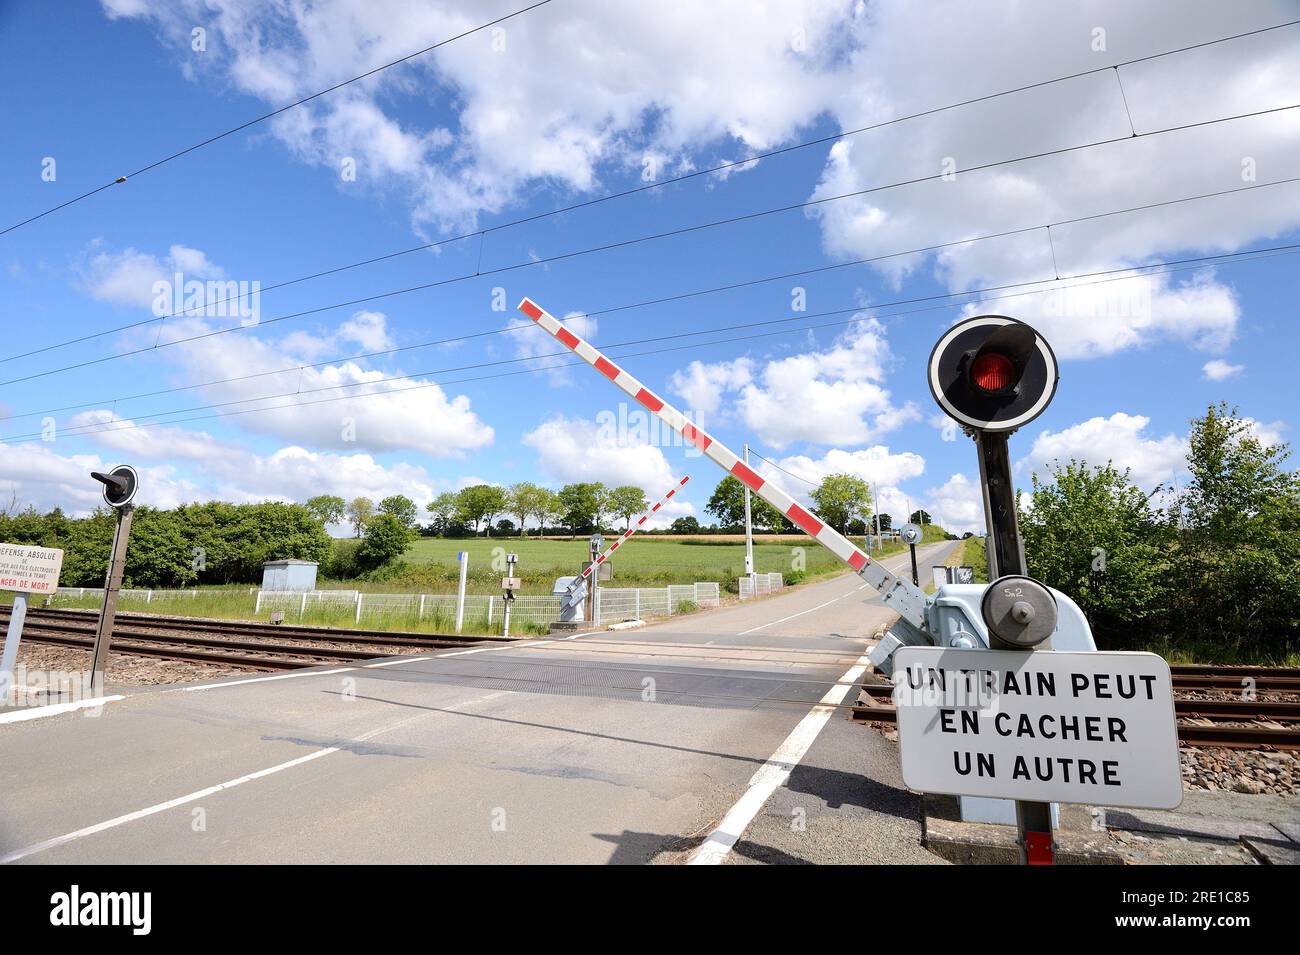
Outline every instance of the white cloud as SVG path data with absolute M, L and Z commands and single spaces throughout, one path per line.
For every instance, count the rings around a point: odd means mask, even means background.
M 781 449 L 799 441 L 831 445 L 862 444 L 921 416 L 914 404 L 893 405 L 889 391 L 882 386 L 890 354 L 883 327 L 874 317 L 856 321 L 827 348 L 770 360 L 762 364 L 749 360 L 709 364 L 696 361 L 672 377 L 669 385 L 699 409 L 715 410 L 726 396 L 732 400 L 732 413 L 766 445 Z
M 217 500 L 252 502 L 265 500 L 302 501 L 314 495 L 331 493 L 346 497 L 367 496 L 377 500 L 399 492 L 422 504 L 444 489 L 482 482 L 472 478 L 450 481 L 431 477 L 422 467 L 402 462 L 383 464 L 367 453 L 331 454 L 289 445 L 263 455 L 205 433 L 176 426 L 136 427 L 130 419 L 116 419 L 107 410 L 79 414 L 71 425 L 114 423 L 111 429 L 95 433 L 91 439 L 105 450 L 98 454 L 60 455 L 47 443 L 0 444 L 0 497 L 6 503 L 15 494 L 20 506 L 31 504 L 42 510 L 58 506 L 71 513 L 83 513 L 102 503 L 98 485 L 89 477 L 90 470 L 101 470 L 127 459 L 142 473 L 138 503 L 167 508 L 194 501 Z
M 1043 475 L 1054 460 L 1066 465 L 1073 458 L 1095 466 L 1103 466 L 1109 462 L 1120 470 L 1129 469 L 1134 482 L 1149 491 L 1159 484 L 1168 483 L 1183 467 L 1188 447 L 1185 439 L 1172 434 L 1154 438 L 1147 434 L 1150 417 L 1117 412 L 1107 418 L 1098 416 L 1056 432 L 1045 430 L 1037 437 L 1026 458 L 1016 464 L 1018 469 L 1027 466 Z
M 633 485 L 642 488 L 650 501 L 655 501 L 681 479 L 659 448 L 590 420 L 556 415 L 544 421 L 521 438 L 522 442 L 536 451 L 540 472 L 557 482 L 567 483 L 600 481 L 610 486 Z M 693 507 L 675 498 L 671 504 L 659 512 L 666 519 L 693 513 Z
M 1233 290 L 1215 280 L 1212 270 L 1204 270 L 1187 279 L 1177 280 L 1167 275 L 1137 275 L 1125 281 L 1067 287 L 1041 294 L 1022 294 L 965 305 L 960 317 L 991 313 L 1011 315 L 1036 327 L 1051 343 L 1058 358 L 1092 358 L 1163 341 L 1177 341 L 1203 349 L 1220 350 L 1232 341 L 1242 311 Z
M 198 389 L 206 404 L 221 404 L 214 413 L 227 414 L 239 427 L 295 444 L 344 451 L 410 451 L 436 458 L 452 458 L 491 445 L 495 432 L 473 410 L 467 395 L 452 395 L 423 375 L 391 381 L 404 373 L 400 368 L 374 369 L 352 360 L 305 368 L 345 340 L 371 347 L 391 342 L 382 313 L 358 312 L 334 331 L 321 334 L 297 332 L 280 339 L 255 338 L 249 335 L 223 335 L 177 344 L 165 350 L 164 357 L 178 364 L 189 380 L 220 382 Z M 217 326 L 198 319 L 169 320 L 163 331 L 162 341 L 186 339 Z
M 1252 434 L 1263 446 L 1279 445 L 1284 443 L 1283 431 L 1287 429 L 1285 422 L 1279 420 L 1268 423 L 1261 422 L 1255 419 L 1247 417 L 1243 419 Z
M 584 192 L 598 187 L 604 171 L 642 170 L 644 156 L 659 160 L 661 177 L 689 163 L 683 148 L 707 143 L 735 147 L 743 154 L 777 145 L 814 119 L 835 94 L 840 35 L 848 10 L 836 0 L 731 0 L 703 5 L 690 3 L 635 4 L 589 0 L 544 8 L 478 34 L 277 117 L 271 128 L 302 160 L 334 167 L 341 155 L 357 159 L 359 186 L 401 189 L 410 196 L 416 222 L 465 225 L 480 212 L 499 212 L 531 183 L 542 182 Z M 200 64 L 185 64 L 276 106 L 407 54 L 412 48 L 463 32 L 489 18 L 479 3 L 463 0 L 435 5 L 324 0 L 316 4 L 259 4 L 242 0 L 106 0 L 111 15 L 147 17 L 173 42 L 187 44 L 194 23 L 208 25 L 208 51 Z M 441 112 L 452 103 L 451 129 L 395 114 L 393 94 L 424 99 Z
M 339 326 L 337 336 L 341 340 L 355 343 L 367 351 L 378 351 L 392 348 L 394 344 L 386 325 L 386 317 L 383 313 L 371 311 L 359 311 Z
M 986 528 L 981 489 L 977 482 L 960 473 L 955 473 L 942 486 L 926 489 L 924 498 L 913 501 L 913 509 L 925 509 L 936 523 L 953 533 L 961 534 L 968 531 L 975 534 L 983 534 Z
M 1243 186 L 1243 158 L 1249 158 L 1260 182 L 1282 177 L 1300 139 L 1300 117 L 1289 112 L 1157 136 L 1133 138 L 1114 71 L 1103 72 L 907 122 L 843 140 L 832 147 L 816 197 L 826 197 L 942 172 L 945 158 L 961 169 L 1110 138 L 1114 143 L 822 204 L 809 212 L 822 226 L 825 247 L 834 257 L 863 258 Z M 852 64 L 832 113 L 840 128 L 855 128 L 950 102 L 1286 20 L 1292 13 L 1280 2 L 1243 9 L 1210 2 L 1077 5 L 990 3 L 974 9 L 959 0 L 920 5 L 897 0 L 882 0 L 854 22 Z M 1285 233 L 1300 223 L 1300 187 L 1281 187 L 1065 225 L 1019 234 L 881 262 L 877 270 L 893 280 L 929 271 L 952 291 L 1089 273 L 1160 259 L 1231 251 Z M 1096 355 L 1166 340 L 1219 349 L 1233 337 L 1241 313 L 1231 289 L 1207 276 L 1186 282 L 1147 278 L 1134 294 L 1126 282 L 1074 294 L 1077 316 L 1044 314 L 1041 298 L 1002 300 L 990 310 L 1042 322 L 1064 357 Z M 1300 72 L 1291 31 L 1285 30 L 1123 68 L 1120 74 L 1138 132 L 1294 103 Z M 1146 311 L 1130 316 L 1114 308 L 1119 297 L 1145 299 Z M 1096 25 L 1105 25 L 1109 48 L 1100 55 L 1090 47 Z
M 754 361 L 747 357 L 742 357 L 732 361 L 705 363 L 695 359 L 685 369 L 679 370 L 670 377 L 668 384 L 671 390 L 685 399 L 685 409 L 710 418 L 720 410 L 725 393 L 737 391 L 753 381 Z
M 1266 0 L 1246 10 L 1209 0 L 1057 8 L 1008 0 L 973 8 L 958 0 L 922 5 L 896 0 L 851 4 L 827 0 L 728 0 L 647 4 L 568 0 L 473 36 L 276 117 L 270 130 L 303 161 L 333 168 L 344 155 L 358 160 L 358 187 L 402 193 L 418 230 L 461 228 L 547 186 L 586 196 L 652 164 L 661 179 L 722 157 L 737 159 L 793 141 L 826 117 L 841 130 L 864 127 L 982 93 L 991 93 L 1277 22 L 1291 15 L 1285 0 Z M 1239 186 L 1246 160 L 1261 183 L 1285 168 L 1300 141 L 1300 114 L 1279 113 L 1157 136 L 1131 137 L 1129 122 L 1140 132 L 1292 104 L 1300 75 L 1289 32 L 1281 30 L 1123 68 L 1127 108 L 1111 70 L 872 130 L 834 143 L 813 197 L 824 198 L 941 172 L 945 158 L 964 168 L 1114 137 L 1114 143 L 817 205 L 811 211 L 830 255 L 857 259 Z M 183 68 L 216 85 L 227 84 L 276 106 L 405 54 L 420 41 L 456 34 L 483 20 L 481 6 L 468 0 L 429 5 L 327 0 L 308 5 L 237 0 L 103 0 L 110 16 L 147 19 L 173 43 L 187 42 L 194 22 L 209 24 L 209 52 Z M 1132 266 L 1174 253 L 1222 252 L 1285 233 L 1300 224 L 1300 188 L 1286 186 L 1071 224 L 1009 236 L 881 262 L 876 267 L 892 279 L 927 270 L 953 290 Z M 1105 320 L 1049 322 L 1064 357 L 1103 354 L 1164 340 L 1220 349 L 1235 334 L 1240 312 L 1230 287 L 1207 276 L 1190 282 L 1146 279 L 1150 313 L 1131 318 L 1105 310 Z M 418 110 L 397 117 L 394 103 L 427 99 L 437 120 L 421 122 Z M 1093 49 L 1093 29 L 1105 22 L 1107 48 Z M 1040 311 L 1029 299 L 1005 305 L 1031 316 Z
M 167 255 L 161 257 L 129 247 L 118 252 L 105 251 L 100 240 L 88 246 L 86 261 L 81 270 L 81 285 L 92 297 L 115 304 L 150 307 L 156 298 L 153 290 L 155 282 L 173 283 L 177 272 L 183 273 L 185 280 L 215 280 L 224 277 L 224 270 L 210 261 L 202 251 L 179 244 L 170 245 Z
M 122 462 L 95 454 L 60 455 L 48 444 L 37 441 L 19 444 L 0 443 L 0 498 L 6 506 L 14 498 L 19 507 L 33 506 L 41 512 L 57 507 L 72 515 L 86 513 L 103 504 L 101 488 L 89 475 L 92 470 L 102 471 Z M 136 467 L 142 480 L 137 503 L 168 508 L 199 498 L 197 486 L 191 481 L 179 476 L 173 466 L 159 465 Z
M 552 337 L 537 327 L 533 321 L 513 318 L 507 323 L 515 357 L 522 359 L 538 359 L 529 362 L 527 367 L 547 369 L 547 377 L 555 384 L 570 384 L 573 379 L 570 366 L 575 358 Z M 575 334 L 590 342 L 598 334 L 598 319 L 584 314 L 571 312 L 562 318 L 565 326 Z
M 1220 382 L 1239 375 L 1244 369 L 1245 365 L 1235 365 L 1220 359 L 1212 359 L 1204 364 L 1202 369 L 1204 377 L 1209 381 Z
M 924 457 L 912 452 L 891 453 L 887 446 L 877 445 L 853 451 L 833 448 L 817 459 L 802 454 L 779 458 L 776 462 L 787 474 L 760 461 L 754 466 L 758 471 L 793 494 L 806 494 L 811 487 L 807 482 L 820 482 L 828 475 L 834 473 L 846 473 L 865 479 L 874 490 L 895 487 L 904 481 L 921 475 L 925 469 Z M 798 475 L 799 480 L 789 476 Z
M 817 459 L 803 454 L 777 458 L 775 468 L 763 461 L 754 462 L 755 470 L 790 494 L 811 507 L 809 495 L 814 488 L 809 482 L 818 483 L 831 473 L 847 473 L 864 479 L 872 489 L 873 507 L 878 504 L 880 513 L 889 515 L 900 525 L 908 513 L 908 495 L 899 487 L 904 481 L 920 476 L 925 470 L 924 457 L 912 452 L 892 453 L 887 446 L 876 445 L 858 450 L 831 449 Z

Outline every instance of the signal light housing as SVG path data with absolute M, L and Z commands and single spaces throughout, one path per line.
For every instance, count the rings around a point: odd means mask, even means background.
M 974 431 L 1009 432 L 1025 425 L 1042 413 L 1053 398 L 1059 378 L 1057 362 L 1049 344 L 1031 326 L 1005 316 L 987 315 L 974 317 L 954 325 L 940 338 L 930 357 L 928 379 L 933 398 L 950 417 Z

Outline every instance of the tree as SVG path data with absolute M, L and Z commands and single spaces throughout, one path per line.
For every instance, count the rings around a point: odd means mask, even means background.
M 626 485 L 613 488 L 608 493 L 608 510 L 613 516 L 623 518 L 625 522 L 625 530 L 630 528 L 630 521 L 632 516 L 638 515 L 648 510 L 650 505 L 640 487 Z
M 457 518 L 472 525 L 476 537 L 481 523 L 490 537 L 491 519 L 507 508 L 507 498 L 505 490 L 501 486 L 483 484 L 465 487 L 457 494 Z
M 610 511 L 610 490 L 601 482 L 594 482 L 593 501 L 594 511 L 592 524 L 594 532 L 599 533 L 604 522 L 604 516 Z
M 356 537 L 360 537 L 367 524 L 375 515 L 375 509 L 373 501 L 365 497 L 356 497 L 347 505 L 346 514 L 348 522 L 353 526 Z
M 856 476 L 844 473 L 834 473 L 826 476 L 818 487 L 810 495 L 817 512 L 821 519 L 840 532 L 845 532 L 849 521 L 856 517 L 864 519 L 871 514 L 870 490 L 867 482 Z
M 892 516 L 886 513 L 882 513 L 877 516 L 872 518 L 872 527 L 875 528 L 877 519 L 879 523 L 879 528 L 882 533 L 892 530 Z
M 357 551 L 357 559 L 363 569 L 373 570 L 398 559 L 405 551 L 414 536 L 412 530 L 392 513 L 381 513 L 374 516 L 367 524 L 364 538 Z
M 449 491 L 438 495 L 426 505 L 426 510 L 432 515 L 431 529 L 435 535 L 441 536 L 447 534 L 449 527 L 458 511 L 458 493 Z
M 1069 595 L 1087 615 L 1099 645 L 1109 649 L 1143 645 L 1158 625 L 1163 627 L 1168 598 L 1169 536 L 1161 515 L 1153 509 L 1146 493 L 1131 483 L 1128 472 L 1120 472 L 1109 464 L 1097 468 L 1073 459 L 1066 465 L 1055 464 L 1047 481 L 1034 474 L 1030 504 L 1018 514 L 1030 574 Z
M 921 526 L 935 523 L 930 514 L 926 511 L 922 509 L 918 509 L 909 516 L 909 522 Z
M 538 502 L 534 513 L 539 523 L 539 538 L 543 535 L 546 525 L 553 525 L 561 520 L 563 516 L 563 509 L 557 493 L 546 488 L 541 488 L 541 493 L 538 498 Z
M 304 506 L 325 526 L 341 523 L 344 519 L 347 506 L 345 501 L 342 497 L 331 495 L 317 495 L 307 500 Z
M 521 538 L 526 534 L 525 524 L 529 517 L 534 517 L 542 523 L 543 496 L 547 493 L 542 487 L 530 482 L 521 482 L 510 487 L 507 496 L 507 510 L 519 519 L 518 524 Z
M 594 482 L 583 482 L 566 485 L 557 493 L 558 517 L 569 528 L 572 536 L 576 536 L 579 529 L 585 529 L 597 526 L 605 485 Z
M 744 485 L 736 478 L 730 475 L 719 481 L 704 510 L 716 517 L 722 527 L 743 527 L 744 517 Z M 790 523 L 775 508 L 757 495 L 751 494 L 751 523 L 755 527 L 776 531 L 786 530 Z
M 700 533 L 700 525 L 697 519 L 692 516 L 687 516 L 675 519 L 670 526 L 670 530 L 675 534 L 690 535 Z
M 385 498 L 380 501 L 378 507 L 379 513 L 394 516 L 405 528 L 414 529 L 418 516 L 418 510 L 414 501 L 404 495 L 396 494 Z
M 1252 657 L 1283 657 L 1300 647 L 1300 507 L 1300 476 L 1281 467 L 1289 455 L 1289 446 L 1261 441 L 1255 424 L 1222 403 L 1190 423 L 1188 463 L 1191 480 L 1174 510 L 1174 524 L 1180 524 L 1174 608 L 1174 630 L 1190 640 L 1217 648 L 1246 649 Z

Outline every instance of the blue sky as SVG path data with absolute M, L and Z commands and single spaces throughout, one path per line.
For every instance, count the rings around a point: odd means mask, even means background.
M 90 468 L 125 460 L 143 469 L 142 501 L 168 506 L 194 499 L 304 499 L 314 493 L 429 496 L 471 482 L 602 480 L 643 485 L 652 501 L 685 472 L 694 479 L 667 516 L 699 513 L 719 475 L 708 461 L 639 432 L 606 434 L 599 423 L 619 416 L 620 393 L 585 367 L 549 370 L 542 361 L 446 372 L 442 370 L 551 353 L 555 346 L 534 327 L 353 362 L 347 356 L 507 328 L 522 295 L 575 322 L 598 346 L 859 307 L 862 311 L 625 348 L 690 347 L 625 360 L 628 368 L 738 450 L 742 441 L 805 478 L 848 469 L 881 486 L 884 511 L 922 505 L 956 529 L 981 525 L 972 443 L 942 428 L 923 373 L 932 342 L 955 318 L 992 310 L 1032 321 L 1062 357 L 1062 385 L 1050 410 L 1012 440 L 1022 479 L 1060 456 L 1117 461 L 1147 486 L 1177 478 L 1188 419 L 1221 398 L 1239 406 L 1270 440 L 1293 438 L 1296 270 L 1291 255 L 986 302 L 968 297 L 926 311 L 886 303 L 1053 277 L 1044 231 L 635 309 L 604 311 L 652 299 L 1002 231 L 1299 175 L 1300 109 L 1123 141 L 496 274 L 475 275 L 565 253 L 939 172 L 1125 135 L 1130 123 L 1110 71 L 789 153 L 722 175 L 704 176 L 259 295 L 259 325 L 189 343 L 168 342 L 239 323 L 216 315 L 156 320 L 152 284 L 177 274 L 264 286 L 920 110 L 1300 17 L 1300 5 L 1082 4 L 1065 11 L 1007 2 L 973 16 L 957 3 L 923 15 L 905 4 L 782 3 L 754 13 L 749 4 L 666 4 L 653 16 L 633 3 L 556 2 L 239 133 L 0 237 L 0 288 L 8 305 L 4 357 L 140 321 L 144 326 L 0 364 L 1 392 L 0 453 L 0 491 L 20 503 L 83 512 L 95 504 Z M 55 29 L 43 4 L 10 0 L 1 9 L 3 227 L 266 111 L 522 5 L 80 1 Z M 1293 243 L 1300 225 L 1300 183 L 1054 229 L 1058 271 L 1068 275 Z M 1300 99 L 1300 26 L 1121 69 L 1134 130 L 1145 131 L 1288 105 Z M 445 286 L 276 322 L 278 316 L 446 279 Z M 328 386 L 402 375 L 371 398 L 296 404 L 346 394 Z M 128 401 L 115 398 L 283 369 L 276 374 Z M 138 348 L 150 352 L 50 375 L 41 372 Z M 456 380 L 528 368 L 534 373 L 474 381 Z M 807 486 L 768 469 L 793 494 Z

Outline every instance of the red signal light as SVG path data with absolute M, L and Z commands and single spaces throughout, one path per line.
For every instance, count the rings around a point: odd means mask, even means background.
M 1015 364 L 1006 355 L 995 352 L 986 352 L 975 359 L 971 367 L 971 377 L 978 388 L 990 392 L 999 392 L 1013 384 L 1016 378 Z

